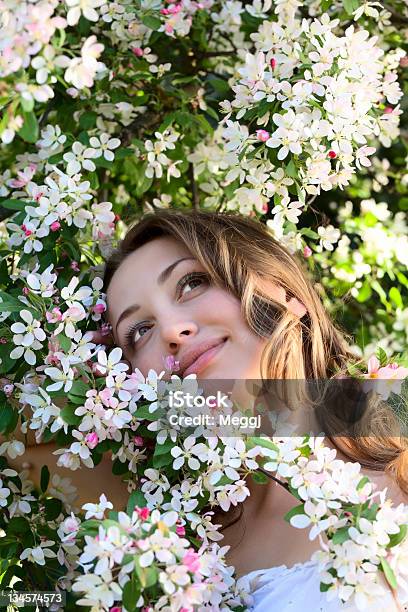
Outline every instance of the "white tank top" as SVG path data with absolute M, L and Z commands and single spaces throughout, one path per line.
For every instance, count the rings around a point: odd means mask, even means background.
M 253 601 L 248 610 L 252 612 L 306 612 L 358 612 L 358 608 L 351 604 L 344 604 L 337 598 L 328 602 L 326 593 L 320 592 L 320 579 L 316 562 L 308 561 L 304 563 L 298 563 L 289 568 L 283 565 L 261 570 L 254 570 L 238 579 L 238 586 L 252 596 Z M 390 597 L 375 607 L 371 605 L 367 609 L 371 612 L 375 610 L 379 612 L 397 612 L 398 609 L 390 592 Z M 408 610 L 406 605 L 401 609 Z

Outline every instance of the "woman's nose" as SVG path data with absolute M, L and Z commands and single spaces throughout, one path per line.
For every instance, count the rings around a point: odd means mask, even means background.
M 179 321 L 175 322 L 168 322 L 164 324 L 162 332 L 162 336 L 165 343 L 172 348 L 176 348 L 178 345 L 183 343 L 186 339 L 196 335 L 198 331 L 198 326 L 194 322 L 190 321 Z

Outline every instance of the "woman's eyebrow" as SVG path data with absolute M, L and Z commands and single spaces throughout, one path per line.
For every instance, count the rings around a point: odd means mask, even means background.
M 165 281 L 169 278 L 171 274 L 177 265 L 183 261 L 188 260 L 194 260 L 194 257 L 184 257 L 177 260 L 170 265 L 164 270 L 160 273 L 157 279 L 157 283 L 159 286 L 163 285 Z M 124 310 L 119 317 L 115 329 L 115 333 L 117 333 L 118 326 L 122 320 L 139 310 L 140 306 L 137 304 L 133 304 Z

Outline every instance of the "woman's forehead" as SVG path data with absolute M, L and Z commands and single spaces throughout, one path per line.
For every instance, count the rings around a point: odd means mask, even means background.
M 107 299 L 110 323 L 115 315 L 119 297 L 122 304 L 136 298 L 143 290 L 145 284 L 155 283 L 161 272 L 178 259 L 188 257 L 193 257 L 192 253 L 181 243 L 170 237 L 159 237 L 145 244 L 126 256 L 113 275 L 107 290 Z

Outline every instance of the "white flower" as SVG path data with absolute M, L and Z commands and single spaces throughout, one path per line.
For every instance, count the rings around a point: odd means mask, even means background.
M 297 201 L 288 202 L 287 205 L 284 203 L 284 199 L 283 201 L 272 209 L 272 213 L 275 213 L 279 221 L 286 218 L 289 221 L 295 224 L 297 224 L 299 220 L 299 216 L 301 215 L 303 206 L 304 206 L 301 202 Z
M 193 470 L 198 470 L 200 467 L 200 463 L 197 457 L 203 461 L 203 453 L 208 450 L 204 443 L 195 444 L 195 438 L 192 436 L 188 436 L 183 442 L 183 448 L 176 446 L 171 449 L 171 455 L 176 458 L 173 462 L 173 470 L 179 470 L 184 464 L 185 460 L 187 460 L 188 466 Z
M 41 342 L 45 340 L 46 335 L 39 321 L 34 319 L 30 311 L 23 309 L 20 314 L 20 316 L 26 324 L 20 322 L 14 323 L 11 327 L 11 331 L 15 334 L 13 337 L 13 344 L 19 345 L 11 351 L 10 356 L 13 359 L 18 359 L 24 354 L 25 361 L 31 365 L 36 364 L 36 356 L 34 351 L 41 349 L 43 346 Z
M 113 509 L 113 504 L 107 500 L 106 495 L 102 494 L 99 499 L 99 504 L 87 503 L 82 506 L 82 510 L 86 510 L 85 519 L 86 521 L 90 518 L 102 519 L 104 518 L 104 514 L 107 509 Z
M 309 539 L 312 540 L 316 538 L 319 534 L 327 529 L 331 525 L 337 522 L 338 519 L 334 516 L 323 518 L 327 513 L 327 506 L 324 501 L 320 501 L 317 503 L 307 500 L 304 505 L 304 514 L 297 514 L 290 518 L 290 524 L 298 528 L 306 528 L 312 524 L 313 526 L 309 534 Z
M 51 546 L 55 544 L 55 542 L 51 540 L 46 540 L 38 546 L 34 548 L 30 548 L 24 549 L 19 558 L 22 560 L 28 559 L 27 560 L 33 563 L 37 563 L 39 565 L 46 565 L 45 557 L 52 558 L 56 557 L 56 553 L 53 551 L 47 548 L 47 546 Z
M 0 456 L 6 453 L 11 459 L 15 459 L 18 456 L 22 456 L 25 451 L 25 447 L 24 443 L 15 439 L 11 439 L 2 443 L 0 446 Z
M 318 227 L 318 233 L 320 237 L 320 247 L 324 248 L 330 251 L 332 251 L 334 247 L 332 246 L 340 239 L 340 230 L 332 225 L 328 225 L 327 227 L 321 227 L 323 226 Z
M 55 293 L 56 289 L 54 285 L 57 279 L 57 274 L 51 272 L 54 266 L 55 265 L 51 264 L 40 274 L 34 271 L 27 275 L 26 281 L 31 290 L 35 293 L 40 295 L 45 298 L 50 297 Z
M 67 15 L 67 19 L 68 25 L 72 26 L 77 24 L 82 14 L 88 21 L 96 22 L 99 18 L 99 14 L 95 9 L 100 7 L 106 4 L 106 0 L 65 0 L 66 3 L 69 9 Z
M 65 392 L 69 392 L 72 386 L 74 377 L 74 372 L 70 366 L 70 362 L 68 358 L 64 355 L 58 352 L 57 354 L 59 357 L 62 368 L 62 370 L 55 367 L 45 368 L 44 373 L 52 380 L 57 381 L 52 384 L 48 385 L 46 388 L 47 391 L 55 391 L 59 390 L 63 388 Z
M 120 373 L 129 369 L 128 365 L 120 361 L 122 357 L 122 350 L 120 347 L 116 347 L 109 353 L 108 357 L 103 349 L 98 352 L 98 368 L 102 374 L 110 374 L 115 375 Z
M 80 172 L 82 168 L 89 171 L 95 171 L 96 167 L 94 163 L 91 159 L 96 156 L 93 149 L 89 147 L 87 148 L 78 141 L 75 141 L 72 146 L 72 151 L 64 154 L 63 158 L 67 163 L 67 173 L 71 176 Z
M 103 155 L 104 158 L 108 161 L 113 161 L 115 156 L 112 150 L 120 146 L 120 140 L 117 138 L 110 138 L 110 135 L 106 133 L 102 133 L 98 138 L 94 136 L 90 138 L 90 145 L 94 150 L 94 158 L 97 158 Z
M 2 486 L 3 484 L 1 477 L 0 479 L 0 507 L 5 506 L 8 504 L 7 499 L 10 494 L 10 489 Z
M 41 159 L 46 159 L 52 155 L 60 151 L 66 141 L 66 135 L 62 133 L 61 129 L 59 125 L 55 125 L 48 124 L 41 132 L 41 139 L 37 141 L 36 145 L 40 148 L 38 154 Z
M 61 292 L 61 296 L 66 302 L 68 306 L 72 306 L 76 302 L 82 302 L 86 305 L 88 304 L 88 300 L 92 295 L 92 289 L 87 286 L 82 286 L 77 289 L 77 287 L 79 284 L 79 277 L 73 277 L 67 286 L 62 288 Z
M 67 68 L 64 75 L 67 82 L 72 83 L 74 87 L 80 90 L 86 87 L 92 87 L 96 74 L 101 71 L 107 68 L 102 62 L 97 61 L 105 46 L 97 42 L 96 36 L 93 35 L 86 40 L 81 51 L 81 57 L 71 59 L 65 56 L 65 64 Z

